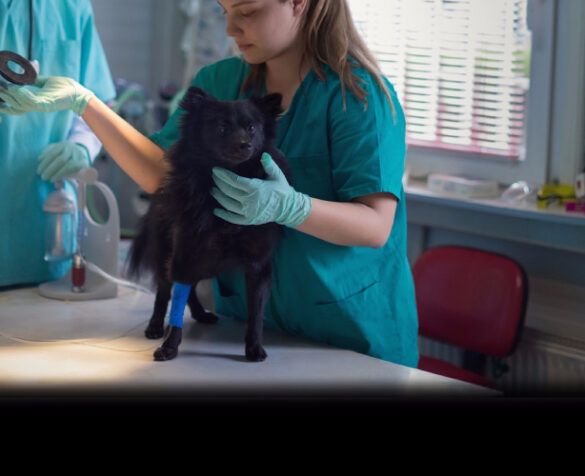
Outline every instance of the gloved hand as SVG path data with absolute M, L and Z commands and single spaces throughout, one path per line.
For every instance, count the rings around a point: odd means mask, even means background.
M 90 159 L 87 149 L 82 145 L 68 141 L 61 142 L 50 144 L 46 147 L 38 158 L 39 164 L 36 172 L 41 176 L 42 180 L 48 180 L 55 182 L 72 173 L 74 173 L 83 168 L 90 166 Z
M 212 189 L 211 194 L 225 209 L 215 209 L 213 214 L 229 222 L 240 225 L 258 225 L 273 222 L 293 228 L 302 223 L 311 211 L 311 197 L 297 191 L 289 185 L 284 175 L 268 153 L 264 153 L 261 159 L 261 163 L 268 175 L 267 180 L 245 178 L 223 168 L 214 168 L 212 172 L 214 181 L 218 188 Z
M 52 76 L 39 76 L 34 85 L 41 89 L 33 92 L 27 88 L 13 85 L 3 85 L 0 89 L 0 97 L 6 104 L 0 103 L 0 113 L 13 114 L 23 114 L 31 111 L 50 112 L 65 110 L 71 110 L 81 115 L 90 99 L 95 96 L 93 92 L 85 88 L 74 80 L 66 77 Z

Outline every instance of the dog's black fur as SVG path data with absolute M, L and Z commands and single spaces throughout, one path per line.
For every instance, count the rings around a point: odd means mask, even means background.
M 164 320 L 174 281 L 192 285 L 188 303 L 193 318 L 202 323 L 215 323 L 218 317 L 203 309 L 196 296 L 195 287 L 200 280 L 216 276 L 221 271 L 237 268 L 243 269 L 245 274 L 248 322 L 245 339 L 245 356 L 250 361 L 262 361 L 267 357 L 262 344 L 264 306 L 269 295 L 272 281 L 271 257 L 282 230 L 281 226 L 275 223 L 253 226 L 240 226 L 232 224 L 214 215 L 212 209 L 221 207 L 209 192 L 215 185 L 212 178 L 212 167 L 220 166 L 246 177 L 265 178 L 266 174 L 260 162 L 261 154 L 267 151 L 289 179 L 290 175 L 283 154 L 272 145 L 276 133 L 277 117 L 281 110 L 281 95 L 277 94 L 237 101 L 219 101 L 199 88 L 190 87 L 181 103 L 181 108 L 185 110 L 180 126 L 182 135 L 165 156 L 171 167 L 160 188 L 151 198 L 151 204 L 131 247 L 129 269 L 131 275 L 137 276 L 145 268 L 153 273 L 157 289 L 153 313 L 145 332 L 146 337 L 156 339 L 164 336 Z M 155 360 L 169 360 L 177 355 L 183 328 L 168 325 L 166 338 L 154 354 Z

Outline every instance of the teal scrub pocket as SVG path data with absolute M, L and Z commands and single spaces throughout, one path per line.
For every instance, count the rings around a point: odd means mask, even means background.
M 315 304 L 304 320 L 304 327 L 307 334 L 336 347 L 340 347 L 371 355 L 378 353 L 376 343 L 379 339 L 380 334 L 386 335 L 388 341 L 398 335 L 395 320 L 388 313 L 387 309 L 380 305 L 380 283 L 375 282 L 356 292 L 336 302 L 320 303 Z M 385 342 L 384 348 L 385 350 L 389 342 Z

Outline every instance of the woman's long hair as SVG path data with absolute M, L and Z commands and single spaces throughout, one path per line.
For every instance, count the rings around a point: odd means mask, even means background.
M 326 81 L 324 67 L 325 63 L 340 76 L 341 82 L 343 101 L 345 108 L 345 89 L 348 89 L 367 106 L 366 92 L 361 85 L 364 81 L 352 72 L 352 65 L 355 66 L 355 62 L 371 74 L 382 89 L 393 111 L 394 109 L 388 88 L 382 79 L 382 74 L 375 58 L 368 48 L 354 25 L 346 0 L 308 0 L 307 6 L 304 12 L 300 32 L 304 42 L 304 57 L 321 80 Z M 260 90 L 264 75 L 265 64 L 255 64 L 250 67 L 249 74 L 243 86 L 243 90 L 253 89 Z M 283 2 L 288 0 L 279 0 Z

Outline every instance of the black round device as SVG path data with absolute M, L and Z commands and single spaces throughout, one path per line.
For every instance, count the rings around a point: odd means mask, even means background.
M 37 73 L 32 64 L 32 63 L 25 58 L 11 51 L 0 51 L 0 76 L 10 82 L 19 85 L 23 85 L 32 84 L 36 81 Z M 23 73 L 18 73 L 11 68 L 9 64 L 11 62 L 15 63 L 23 69 Z

